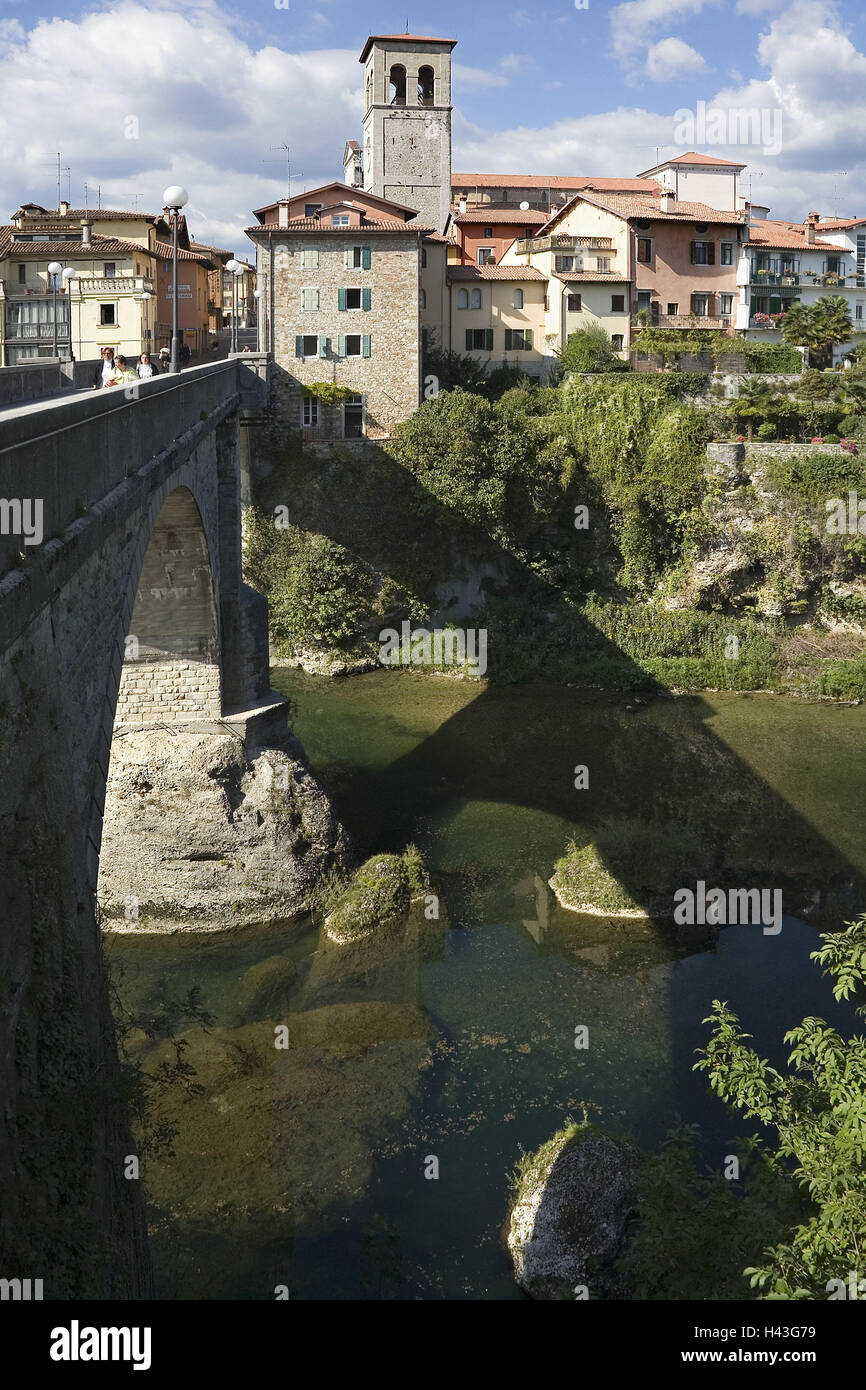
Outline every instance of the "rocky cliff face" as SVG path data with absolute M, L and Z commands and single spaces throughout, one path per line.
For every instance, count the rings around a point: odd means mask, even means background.
M 243 736 L 226 724 L 117 730 L 112 744 L 99 879 L 99 901 L 107 924 L 120 930 L 215 929 L 277 917 L 292 917 L 303 911 L 324 872 L 347 861 L 347 840 L 323 790 L 301 761 L 301 747 L 290 735 L 260 743 L 249 731 Z

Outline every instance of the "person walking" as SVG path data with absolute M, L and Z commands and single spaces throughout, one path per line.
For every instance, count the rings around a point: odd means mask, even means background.
M 112 379 L 108 384 L 113 386 L 126 385 L 137 381 L 138 377 L 136 373 L 129 365 L 126 358 L 121 355 L 117 355 L 114 360 L 114 373 Z
M 143 352 L 139 357 L 136 369 L 139 378 L 146 379 L 158 374 L 158 369 L 153 364 L 149 353 Z
M 182 367 L 186 367 L 190 360 L 191 352 L 189 346 L 185 341 L 181 341 L 179 348 L 180 363 Z
M 94 373 L 93 388 L 102 388 L 109 384 L 114 373 L 114 350 L 108 346 L 101 350 L 101 356 Z

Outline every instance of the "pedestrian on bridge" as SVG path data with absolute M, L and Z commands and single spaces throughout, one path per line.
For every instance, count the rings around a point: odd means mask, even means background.
M 94 389 L 108 386 L 114 374 L 114 350 L 110 347 L 104 347 L 101 352 L 101 357 L 94 374 L 93 385 Z
M 158 374 L 158 368 L 153 364 L 149 353 L 143 352 L 139 357 L 136 369 L 139 378 L 146 379 Z

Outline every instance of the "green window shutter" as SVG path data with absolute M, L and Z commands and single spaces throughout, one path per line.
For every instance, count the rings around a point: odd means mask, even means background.
M 338 288 L 338 309 L 341 311 L 345 311 L 347 307 L 347 297 L 345 288 Z
M 295 357 L 303 359 L 304 355 L 303 348 L 303 337 L 300 335 L 296 335 L 295 340 Z
M 507 351 L 511 350 L 512 344 L 512 330 L 509 328 L 505 328 L 505 350 Z
M 324 335 L 319 335 L 319 357 L 324 359 L 327 355 L 328 347 L 328 338 Z
M 473 348 L 472 331 L 471 329 L 466 329 L 466 351 L 472 351 Z
M 346 336 L 342 334 L 338 338 L 338 355 L 342 358 L 346 356 Z
M 529 329 L 524 331 L 524 339 L 526 349 L 531 349 L 533 345 L 533 330 Z
M 371 289 L 365 286 L 362 290 L 362 309 L 368 312 L 371 308 Z
M 362 268 L 366 270 L 371 268 L 371 249 L 368 245 L 361 248 L 362 252 Z
M 493 350 L 494 342 L 494 331 L 492 328 L 486 330 L 486 350 L 491 351 Z
M 371 358 L 371 336 L 368 334 L 362 336 L 362 356 L 366 358 Z

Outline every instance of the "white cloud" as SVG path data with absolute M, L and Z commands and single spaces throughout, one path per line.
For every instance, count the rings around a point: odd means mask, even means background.
M 286 139 L 299 174 L 296 189 L 340 177 L 344 139 L 360 134 L 363 95 L 357 47 L 290 54 L 271 46 L 251 47 L 233 17 L 214 0 L 157 0 L 145 7 L 132 0 L 115 0 L 107 8 L 85 14 L 75 23 L 57 18 L 38 21 L 27 35 L 4 28 L 8 46 L 0 45 L 0 146 L 0 221 L 26 198 L 53 203 L 57 194 L 51 170 L 59 147 L 63 165 L 71 165 L 73 202 L 81 206 L 85 181 L 93 191 L 101 183 L 103 206 L 132 206 L 132 193 L 141 192 L 140 207 L 158 209 L 165 184 L 179 181 L 190 189 L 189 221 L 195 236 L 250 254 L 252 247 L 240 231 L 252 221 L 249 211 L 270 201 L 286 187 L 270 146 Z M 139 139 L 125 139 L 124 122 L 130 114 L 138 117 Z
M 508 79 L 500 73 L 491 72 L 486 69 L 466 66 L 456 63 L 452 65 L 452 85 L 457 91 L 461 87 L 490 88 L 507 86 Z
M 653 31 L 661 25 L 669 28 L 673 20 L 699 14 L 709 6 L 720 3 L 720 0 L 628 0 L 612 9 L 610 20 L 612 49 L 614 54 L 625 67 L 631 67 L 637 55 L 650 46 Z
M 519 75 L 526 72 L 537 70 L 538 65 L 535 59 L 527 54 L 507 53 L 500 58 L 499 63 L 503 72 L 513 76 Z
M 677 37 L 668 37 L 652 45 L 648 51 L 646 62 L 646 74 L 654 81 L 662 82 L 680 79 L 686 73 L 692 73 L 706 70 L 707 65 L 702 55 L 695 49 Z

